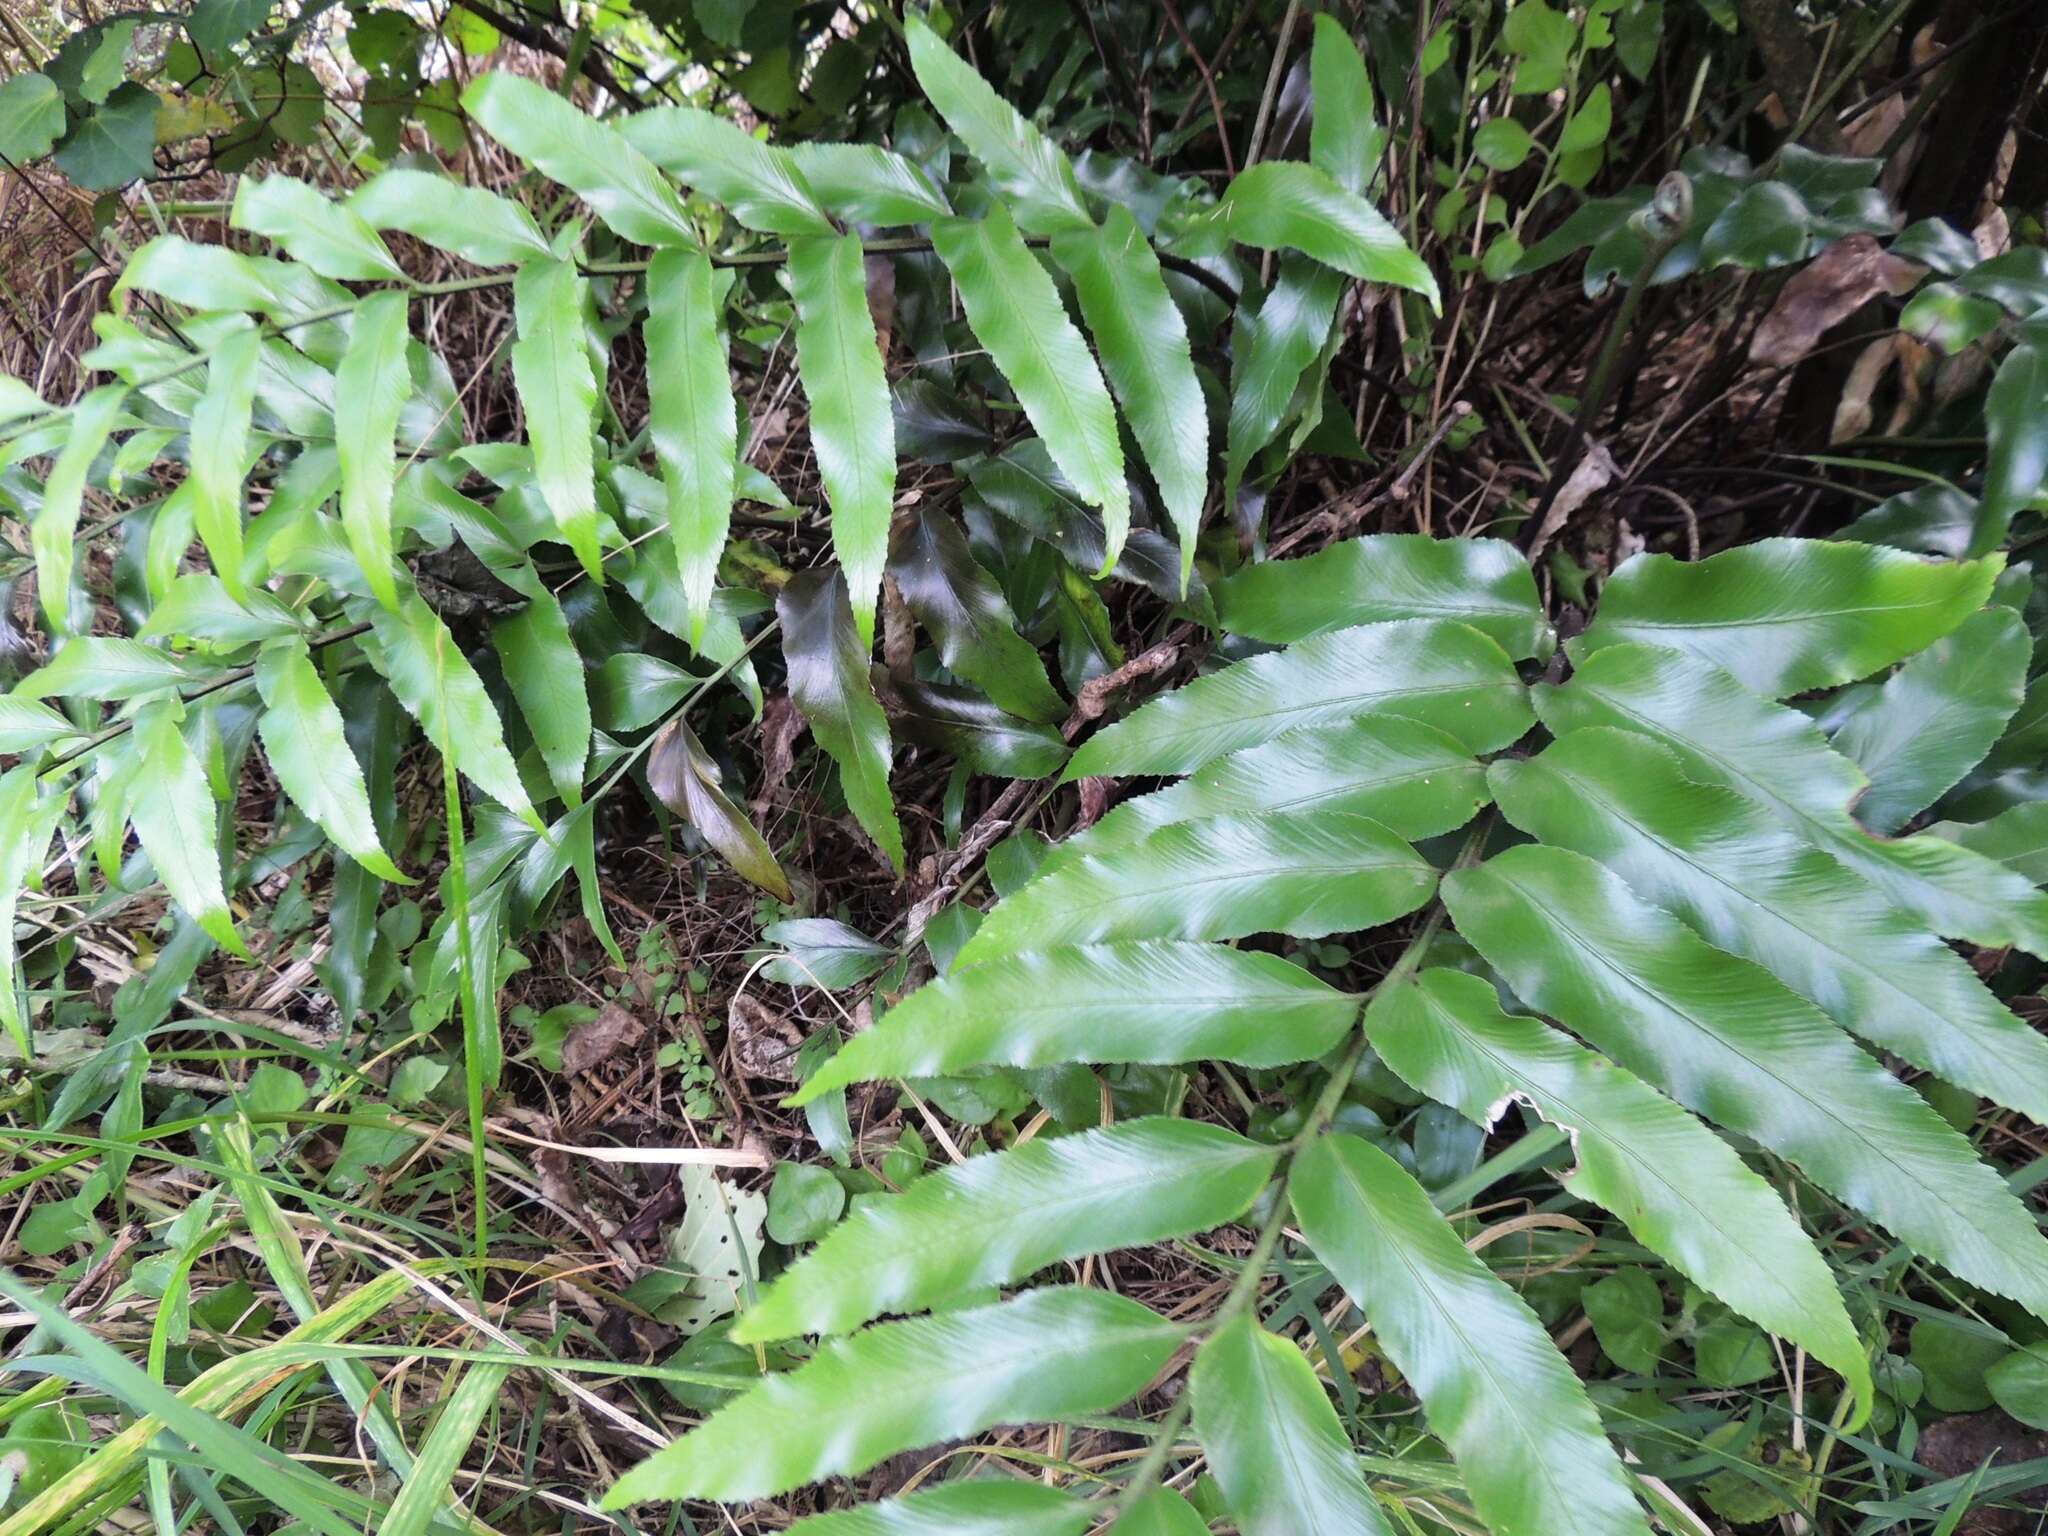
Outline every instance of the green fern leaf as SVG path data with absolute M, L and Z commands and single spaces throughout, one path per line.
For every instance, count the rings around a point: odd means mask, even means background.
M 898 871 L 905 864 L 902 835 L 889 785 L 890 739 L 887 721 L 870 685 L 867 648 L 857 632 L 844 578 L 834 571 L 801 573 L 786 584 L 777 600 L 791 698 L 818 741 L 839 767 L 841 786 L 849 809 Z
M 788 1527 L 786 1536 L 1077 1536 L 1091 1524 L 1094 1512 L 1087 1503 L 1057 1489 L 1023 1481 L 979 1480 L 926 1489 L 874 1504 L 807 1517 Z
M 848 220 L 880 226 L 916 225 L 949 215 L 952 210 L 944 196 L 921 167 L 897 153 L 876 145 L 807 142 L 791 145 L 788 151 L 818 201 L 833 213 Z
M 860 1080 L 944 1076 L 979 1066 L 1037 1067 L 1076 1061 L 1174 1063 L 1212 1058 L 1250 1066 L 1271 1066 L 1318 1057 L 1334 1047 L 1357 1017 L 1359 1002 L 1274 955 L 1197 943 L 1150 942 L 1058 950 L 996 959 L 930 982 L 897 1004 L 873 1028 L 856 1035 L 789 1100 L 796 1106 Z
M 1527 1304 L 1475 1257 L 1431 1203 L 1428 1193 L 1386 1153 L 1351 1135 L 1327 1135 L 1308 1145 L 1295 1164 L 1288 1186 L 1304 1235 L 1372 1325 L 1374 1335 L 1420 1398 L 1431 1427 L 1453 1451 L 1481 1518 L 1497 1533 L 1573 1531 L 1595 1536 L 1648 1536 L 1649 1529 L 1584 1387 Z
M 257 391 L 261 341 L 255 328 L 247 323 L 217 344 L 209 357 L 206 392 L 191 414 L 189 434 L 189 452 L 195 525 L 221 583 L 231 597 L 240 602 L 249 589 L 243 579 L 243 481 L 248 469 L 251 416 Z
M 1271 1175 L 1278 1153 L 1217 1126 L 1185 1120 L 1146 1118 L 983 1156 L 918 1180 L 905 1193 L 861 1207 L 764 1292 L 732 1330 L 737 1343 L 763 1343 L 800 1334 L 842 1333 L 882 1314 L 912 1312 L 979 1287 L 1007 1284 L 1064 1260 L 1186 1236 L 1231 1222 L 1249 1208 Z
M 1180 1345 L 1186 1331 L 1135 1302 L 1098 1290 L 1051 1287 L 991 1306 L 882 1325 L 827 1343 L 807 1365 L 757 1385 L 689 1433 L 628 1471 L 604 1496 L 602 1508 L 619 1509 L 648 1500 L 764 1498 L 829 1476 L 858 1474 L 897 1453 L 1001 1425 L 1038 1422 L 1110 1410 L 1143 1388 Z
M 728 120 L 698 108 L 665 105 L 635 115 L 621 124 L 620 134 L 656 164 L 725 207 L 747 228 L 792 238 L 837 233 L 831 221 L 817 203 L 803 175 L 785 151 L 762 142 Z
M 584 316 L 588 285 L 570 261 L 532 260 L 519 268 L 515 278 L 515 311 L 519 338 L 510 349 L 513 373 L 532 446 L 536 481 L 560 535 L 595 582 L 604 583 L 598 523 L 591 430 L 598 403 L 598 387 L 585 336 Z
M 378 837 L 362 771 L 346 740 L 343 719 L 302 642 L 268 648 L 257 658 L 256 679 L 264 707 L 257 724 L 270 765 L 283 789 L 351 858 L 381 879 L 411 884 L 384 850 Z
M 719 564 L 729 533 L 738 446 L 735 404 L 724 345 L 717 331 L 713 271 L 707 258 L 696 252 L 661 252 L 648 272 L 648 317 L 645 329 L 650 428 L 667 495 L 671 540 L 689 616 L 689 644 L 701 650 Z
M 351 406 L 337 418 L 336 443 L 340 469 L 342 527 L 370 591 L 387 610 L 396 610 L 399 600 L 394 565 L 392 507 L 396 462 L 395 435 L 400 414 L 411 386 L 406 360 L 408 312 L 403 295 L 375 294 L 358 307 L 347 352 L 336 375 L 336 390 Z

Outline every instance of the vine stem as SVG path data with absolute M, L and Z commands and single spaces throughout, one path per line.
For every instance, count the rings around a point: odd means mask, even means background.
M 1441 930 L 1447 915 L 1440 899 L 1433 901 L 1427 918 L 1390 967 L 1360 998 L 1359 1024 L 1354 1025 L 1345 1054 L 1323 1086 L 1305 1122 L 1282 1149 L 1288 1167 L 1275 1188 L 1272 1207 L 1261 1224 L 1251 1250 L 1228 1293 L 1209 1319 L 1202 1338 L 1205 1343 L 1253 1306 L 1292 1209 L 1289 1194 L 1294 1158 L 1329 1127 L 1369 1043 L 1362 1027 L 1364 1011 L 1381 991 L 1412 974 Z M 1157 1484 L 1192 1411 L 1192 1386 L 1183 1390 L 1159 1426 L 1148 1449 L 1125 1482 L 1112 1507 L 1112 1524 Z M 1457 869 L 1471 863 L 1491 828 L 1490 812 L 1475 823 L 1452 866 Z

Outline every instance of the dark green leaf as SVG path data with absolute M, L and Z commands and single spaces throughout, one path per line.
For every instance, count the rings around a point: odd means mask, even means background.
M 1045 722 L 1059 719 L 1066 707 L 1047 679 L 1044 666 L 1035 649 L 1016 632 L 1016 621 L 995 580 L 975 561 L 966 539 L 956 524 L 935 508 L 919 507 L 900 526 L 891 549 L 889 572 L 908 606 L 933 637 L 945 668 L 982 689 L 1001 707 L 1024 719 Z
M 58 136 L 64 132 L 65 120 L 62 95 L 56 84 L 43 73 L 24 71 L 0 84 L 0 154 L 19 168 L 49 152 Z
M 55 164 L 74 184 L 91 191 L 110 191 L 151 175 L 155 169 L 154 155 L 156 115 L 160 104 L 155 94 L 132 80 L 119 86 L 82 121 L 75 122 L 55 152 Z
M 787 881 L 770 848 L 743 811 L 724 793 L 717 766 L 681 717 L 670 720 L 655 740 L 647 761 L 648 784 L 654 795 L 674 814 L 683 818 L 744 878 L 785 902 L 794 899 Z
M 905 742 L 945 752 L 974 772 L 1015 779 L 1037 779 L 1057 773 L 1069 756 L 1065 741 L 1053 726 L 1020 720 L 974 690 L 913 679 L 893 679 L 877 671 L 889 712 Z
M 888 782 L 891 753 L 887 721 L 870 685 L 867 651 L 857 631 L 844 580 L 837 571 L 800 573 L 785 585 L 777 600 L 791 697 L 821 746 L 837 763 L 848 807 L 898 871 L 904 864 L 903 840 Z
M 1984 402 L 1984 421 L 1988 442 L 1983 489 L 1968 554 L 1987 555 L 2003 542 L 2013 516 L 2035 498 L 2048 476 L 2048 413 L 2042 410 L 2042 401 L 2048 398 L 2048 349 L 2030 342 L 2015 346 L 2001 362 Z
M 895 957 L 895 952 L 840 921 L 824 918 L 796 918 L 768 924 L 762 931 L 763 941 L 785 952 L 765 965 L 762 973 L 770 980 L 794 987 L 815 987 L 830 991 L 845 990 L 881 972 Z

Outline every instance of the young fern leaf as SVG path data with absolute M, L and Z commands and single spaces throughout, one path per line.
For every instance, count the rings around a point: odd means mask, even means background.
M 1069 319 L 1053 281 L 1023 241 L 1000 202 L 979 220 L 945 219 L 933 224 L 933 245 L 952 276 L 972 330 L 1015 391 L 1017 399 L 1063 475 L 1087 503 L 1103 511 L 1106 550 L 1098 576 L 1108 575 L 1121 552 L 1130 529 L 1130 504 L 1115 410 L 1093 355 Z
M 401 410 L 411 387 L 407 364 L 408 316 L 405 295 L 393 292 L 373 295 L 358 307 L 349 345 L 336 376 L 337 395 L 351 404 L 337 419 L 336 446 L 339 457 L 342 529 L 371 592 L 386 610 L 395 611 L 400 604 L 394 568 L 392 505 L 396 465 L 395 437 Z
M 515 277 L 515 308 L 519 338 L 511 349 L 512 369 L 533 450 L 535 476 L 558 530 L 594 583 L 604 584 L 591 432 L 598 405 L 598 387 L 586 340 L 584 318 L 589 286 L 569 260 L 537 259 L 521 265 Z
M 1827 1017 L 1755 965 L 1717 950 L 1663 910 L 1644 905 L 1618 877 L 1581 855 L 1530 844 L 1445 877 L 1442 895 L 1458 929 L 1520 995 L 1686 1105 L 1783 1156 L 1820 1185 L 1961 1277 L 2048 1316 L 2048 1245 L 2019 1201 L 1927 1103 L 1851 1042 Z
M 348 856 L 380 878 L 402 884 L 412 883 L 389 858 L 378 837 L 362 772 L 346 740 L 343 721 L 302 641 L 267 648 L 257 659 L 256 680 L 264 708 L 257 725 L 271 767 L 283 789 Z
M 1565 686 L 1540 685 L 1532 691 L 1541 719 L 1556 734 L 1587 725 L 1610 725 L 1650 736 L 1677 751 L 1687 777 L 1744 794 L 1867 881 L 1937 934 L 1989 946 L 2016 945 L 2048 958 L 2048 898 L 2021 875 L 1954 843 L 1924 835 L 1892 840 L 1875 839 L 1852 819 L 1849 806 L 1867 785 L 1856 765 L 1830 750 L 1810 716 L 1754 695 L 1718 667 L 1662 647 L 1616 644 L 1588 656 Z
M 899 872 L 904 866 L 903 840 L 888 782 L 891 751 L 888 724 L 870 683 L 867 645 L 857 632 L 844 578 L 837 571 L 799 573 L 785 585 L 777 600 L 792 700 L 819 743 L 838 766 L 847 807 Z
M 789 246 L 788 276 L 797 314 L 795 343 L 799 369 L 810 408 L 811 439 L 831 510 L 832 543 L 844 575 L 856 631 L 863 649 L 873 645 L 875 608 L 886 558 L 896 478 L 894 425 L 886 375 L 867 295 L 864 258 L 858 235 L 795 238 Z
M 1066 769 L 1067 781 L 1103 774 L 1185 774 L 1229 753 L 1265 743 L 1298 726 L 1333 724 L 1376 712 L 1397 715 L 1441 728 L 1476 753 L 1496 750 L 1521 737 L 1533 721 L 1526 690 L 1499 644 L 1463 624 L 1439 620 L 1406 620 L 1365 625 L 1313 637 L 1283 652 L 1253 657 L 1157 698 L 1084 742 Z
M 129 391 L 124 384 L 108 384 L 88 392 L 74 410 L 64 442 L 55 459 L 44 486 L 42 505 L 33 514 L 30 529 L 42 610 L 52 635 L 71 635 L 72 581 L 75 563 L 77 526 L 88 473 L 121 415 Z
M 1345 1431 L 1312 1367 L 1295 1346 L 1241 1315 L 1207 1338 L 1196 1356 L 1190 1385 L 1195 1429 L 1243 1536 L 1298 1536 L 1309 1531 L 1347 1536 L 1391 1536 L 1390 1529 L 1366 1483 Z
M 1505 1013 L 1491 984 L 1464 972 L 1435 968 L 1380 989 L 1366 1012 L 1366 1035 L 1387 1065 L 1419 1091 L 1489 1128 L 1514 1098 L 1571 1135 L 1575 1163 L 1562 1182 L 1574 1194 L 1616 1214 L 1645 1246 L 1729 1308 L 1803 1348 L 1848 1381 L 1857 1399 L 1856 1423 L 1866 1414 L 1873 1393 L 1868 1359 L 1824 1261 L 1772 1188 L 1720 1137 L 1644 1082 L 1534 1019 Z
M 790 1098 L 791 1105 L 805 1105 L 827 1092 L 864 1080 L 942 1076 L 981 1066 L 1037 1067 L 1073 1062 L 1175 1063 L 1213 1059 L 1259 1068 L 1313 1059 L 1333 1049 L 1356 1020 L 1360 1001 L 1276 956 L 1211 944 L 1158 941 L 1048 950 L 994 959 L 928 983 L 906 997 L 870 1029 L 856 1035 Z
M 1273 1172 L 1279 1153 L 1218 1126 L 1167 1118 L 1147 1118 L 987 1154 L 918 1180 L 905 1192 L 862 1207 L 773 1283 L 732 1329 L 736 1343 L 763 1343 L 807 1333 L 841 1333 L 883 1314 L 912 1312 L 978 1287 L 1008 1284 L 1065 1260 L 1187 1236 L 1234 1221 L 1252 1205 Z
M 1948 633 L 1984 603 L 2004 562 L 2002 555 L 1972 562 L 1929 562 L 1899 550 L 1855 543 L 1786 538 L 1761 540 L 1696 562 L 1640 553 L 1619 566 L 1603 590 L 1596 618 L 1580 642 L 1587 652 L 1629 641 L 1672 647 L 1720 667 L 1756 693 L 1775 698 L 1858 680 L 1921 649 Z
M 1568 733 L 1533 760 L 1495 763 L 1489 777 L 1506 818 L 1540 840 L 1587 855 L 1615 870 L 1640 896 L 1680 917 L 1716 946 L 1763 966 L 1850 1030 L 1921 1068 L 2048 1124 L 2048 1042 L 1997 1000 L 1962 957 L 1895 908 L 1866 882 L 1736 793 L 1690 780 L 1674 753 L 1647 737 L 1601 726 Z
M 552 251 L 526 206 L 483 189 L 429 172 L 394 166 L 381 172 L 349 195 L 345 206 L 375 229 L 396 229 L 481 267 L 513 266 Z
M 724 206 L 747 228 L 792 239 L 838 233 L 787 151 L 765 144 L 727 119 L 694 107 L 664 106 L 642 112 L 626 120 L 618 131 L 655 164 Z
M 215 346 L 209 357 L 206 391 L 190 418 L 189 451 L 195 525 L 220 582 L 230 597 L 240 603 L 249 593 L 243 578 L 242 484 L 248 467 L 251 417 L 257 390 L 261 338 L 253 325 L 245 323 Z
M 1433 1431 L 1452 1449 L 1482 1520 L 1496 1533 L 1574 1531 L 1593 1536 L 1649 1536 L 1649 1529 L 1585 1388 L 1528 1305 L 1476 1257 L 1434 1207 L 1427 1192 L 1385 1152 L 1353 1136 L 1328 1134 L 1311 1143 L 1294 1163 L 1288 1188 L 1305 1237 L 1372 1325 L 1374 1336 L 1415 1390 Z
M 720 558 L 729 533 L 738 445 L 736 411 L 724 345 L 718 333 L 713 272 L 708 259 L 698 252 L 664 252 L 656 256 L 648 274 L 648 316 L 645 328 L 651 435 L 667 493 L 670 534 L 690 619 L 689 644 L 701 650 Z
M 985 169 L 1020 226 L 1036 234 L 1049 235 L 1092 228 L 1093 222 L 1083 202 L 1074 171 L 1065 154 L 1006 102 L 921 19 L 908 18 L 904 27 L 914 72 L 922 89 L 950 128 Z
M 701 248 L 701 240 L 677 192 L 660 171 L 616 130 L 581 111 L 557 93 L 529 79 L 501 70 L 481 74 L 463 93 L 462 108 L 491 135 L 515 155 L 581 197 L 613 231 L 626 240 L 652 247 Z
M 1230 633 L 1282 645 L 1353 626 L 1417 618 L 1453 619 L 1486 634 L 1516 660 L 1548 657 L 1556 641 L 1543 612 L 1529 563 L 1510 542 L 1489 538 L 1436 539 L 1412 533 L 1351 538 L 1302 558 L 1247 565 L 1214 587 L 1219 619 Z
M 1263 932 L 1316 937 L 1374 927 L 1419 908 L 1435 891 L 1436 871 L 1409 844 L 1367 817 L 1319 809 L 1304 813 L 1214 818 L 1166 826 L 1125 847 L 1082 859 L 1031 882 L 996 906 L 960 953 L 958 964 L 969 966 L 1005 953 L 1137 939 L 1229 939 Z
M 616 1510 L 653 1499 L 705 1498 L 732 1501 L 768 1497 L 825 1477 L 857 1474 L 900 1452 L 1004 1424 L 1031 1423 L 1111 1409 L 1142 1389 L 1180 1346 L 1186 1331 L 1135 1302 L 1098 1290 L 1059 1287 L 1031 1291 L 1010 1302 L 886 1324 L 826 1344 L 808 1364 L 755 1386 L 692 1431 L 631 1469 L 606 1493 L 601 1507 Z
M 1158 260 L 1128 208 L 1112 206 L 1101 228 L 1060 234 L 1053 239 L 1054 257 L 1072 278 L 1083 317 L 1098 349 L 1103 367 L 1158 484 L 1163 503 L 1179 537 L 1181 596 L 1185 596 L 1207 491 L 1208 411 L 1192 362 L 1184 319 L 1165 285 Z

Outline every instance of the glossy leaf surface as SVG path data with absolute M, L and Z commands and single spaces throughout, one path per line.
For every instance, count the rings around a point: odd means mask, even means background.
M 805 572 L 791 580 L 776 599 L 782 628 L 791 697 L 818 741 L 839 767 L 842 787 L 849 809 L 898 870 L 904 865 L 903 840 L 889 786 L 890 739 L 887 721 L 870 683 L 866 647 L 857 631 L 845 583 L 837 572 Z
M 735 403 L 723 344 L 717 331 L 712 268 L 707 258 L 696 252 L 665 252 L 655 258 L 648 275 L 647 368 L 650 428 L 667 495 L 671 537 L 689 615 L 692 647 L 701 647 L 720 559 L 729 531 L 738 447 Z

